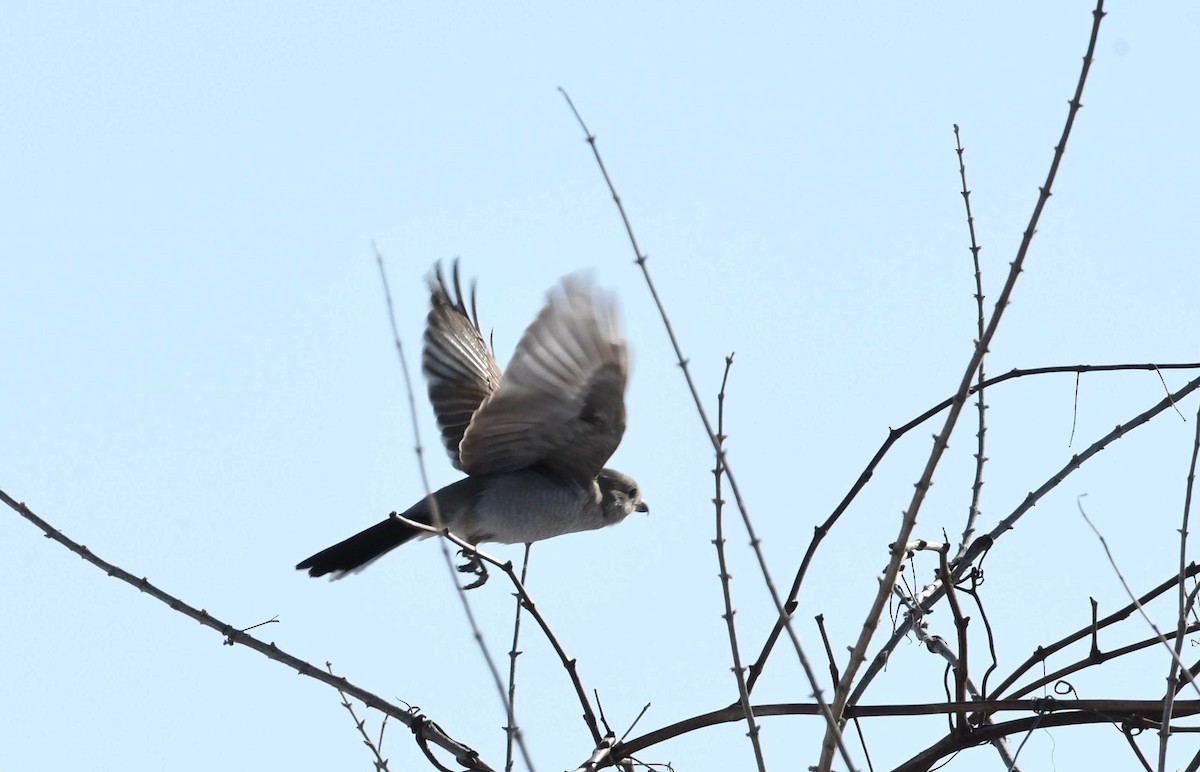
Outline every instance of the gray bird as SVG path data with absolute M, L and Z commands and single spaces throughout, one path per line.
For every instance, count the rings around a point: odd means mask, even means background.
M 631 513 L 649 511 L 635 480 L 604 465 L 620 443 L 625 427 L 624 395 L 629 360 L 611 296 L 578 275 L 567 276 L 549 293 L 546 305 L 524 333 L 503 376 L 481 333 L 472 295 L 472 315 L 468 315 L 455 263 L 452 294 L 439 265 L 430 281 L 431 305 L 424 337 L 423 368 L 443 441 L 454 466 L 469 476 L 435 492 L 442 525 L 468 542 L 526 543 L 617 524 Z M 428 534 L 391 517 L 300 562 L 296 567 L 316 577 L 360 570 L 395 547 Z M 424 497 L 401 515 L 422 524 L 434 524 L 428 500 Z

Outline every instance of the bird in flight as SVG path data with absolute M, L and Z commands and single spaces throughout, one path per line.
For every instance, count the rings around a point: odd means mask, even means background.
M 449 287 L 439 263 L 430 279 L 431 307 L 426 324 L 422 365 L 443 442 L 453 465 L 468 476 L 434 492 L 442 526 L 469 542 L 527 543 L 617 524 L 634 511 L 649 512 L 635 480 L 621 472 L 603 467 L 620 442 L 625 428 L 624 398 L 629 358 L 612 297 L 580 275 L 568 276 L 549 292 L 546 305 L 523 334 L 503 375 L 481 332 L 472 291 L 470 315 L 463 295 L 456 261 Z M 431 535 L 390 517 L 300 562 L 296 567 L 314 577 L 332 574 L 333 579 L 360 570 L 389 551 L 413 539 Z M 427 525 L 435 524 L 427 496 L 401 514 L 404 518 Z

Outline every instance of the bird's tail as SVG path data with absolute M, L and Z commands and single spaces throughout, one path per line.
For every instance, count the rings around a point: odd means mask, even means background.
M 332 573 L 334 578 L 339 578 L 346 573 L 359 570 L 386 553 L 423 533 L 393 518 L 389 518 L 343 541 L 317 553 L 297 564 L 298 571 L 307 569 L 310 576 L 317 577 Z

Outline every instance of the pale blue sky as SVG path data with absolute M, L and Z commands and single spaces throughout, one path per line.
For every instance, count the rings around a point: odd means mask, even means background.
M 0 27 L 0 176 L 8 193 L 0 212 L 4 300 L 0 307 L 0 487 L 102 556 L 241 627 L 279 615 L 260 635 L 379 694 L 414 703 L 494 766 L 503 765 L 503 716 L 433 543 L 412 544 L 345 582 L 309 581 L 293 564 L 421 496 L 411 431 L 370 242 L 386 254 L 404 343 L 416 355 L 428 299 L 422 278 L 435 260 L 461 256 L 503 361 L 559 276 L 586 267 L 618 295 L 633 356 L 627 437 L 611 463 L 639 479 L 653 510 L 618 527 L 537 546 L 529 589 L 620 729 L 649 701 L 642 732 L 734 701 L 712 543 L 712 458 L 601 177 L 557 86 L 567 87 L 598 137 L 702 391 L 713 407 L 725 354 L 737 351 L 728 403 L 730 453 L 778 584 L 787 586 L 812 533 L 853 482 L 887 432 L 951 394 L 975 333 L 974 291 L 951 126 L 962 125 L 990 307 L 1024 228 L 1064 120 L 1092 19 L 1088 2 L 989 5 L 689 4 L 556 5 L 213 3 L 193 5 L 8 3 Z M 370 759 L 333 691 L 220 638 L 88 566 L 10 512 L 0 516 L 1 597 L 0 769 L 370 769 Z M 1195 360 L 1200 285 L 1194 54 L 1200 8 L 1178 3 L 1111 5 L 1069 152 L 987 368 Z M 988 558 L 988 613 L 1001 632 L 1002 671 L 1087 621 L 1089 594 L 1110 611 L 1125 600 L 1074 504 L 1080 493 L 1136 588 L 1161 582 L 1176 562 L 1178 525 L 1196 398 L 1113 446 L 1044 501 Z M 1011 382 L 991 393 L 983 527 L 987 529 L 1089 442 L 1162 398 L 1158 377 L 1144 373 L 1085 376 L 1072 447 L 1073 376 Z M 826 670 L 811 616 L 823 612 L 839 653 L 851 642 L 927 453 L 932 423 L 900 444 L 818 555 L 796 621 L 810 656 Z M 591 752 L 571 691 L 541 638 L 526 626 L 518 715 L 540 771 L 572 767 Z M 974 422 L 958 431 L 914 535 L 931 539 L 960 532 L 971 480 Z M 1106 727 L 1035 734 L 1021 755 L 1031 768 L 1085 769 L 1126 750 L 1117 731 Z M 741 723 L 675 741 L 642 757 L 683 770 L 750 768 Z M 747 659 L 755 655 L 773 616 L 739 525 L 730 524 L 735 600 Z M 865 702 L 938 701 L 942 662 L 905 643 Z M 886 768 L 941 736 L 939 718 L 865 723 L 876 768 Z M 820 725 L 813 719 L 763 719 L 765 749 L 774 770 L 815 762 Z M 1157 698 L 1168 664 L 1156 651 L 1118 677 L 1074 680 L 1081 697 Z M 505 662 L 512 603 L 498 578 L 472 596 L 491 649 Z M 781 647 L 755 700 L 805 701 L 809 690 Z M 422 392 L 418 405 L 433 483 L 453 481 Z M 397 770 L 424 764 L 403 727 L 391 725 L 385 747 Z M 1148 634 L 1134 620 L 1102 643 L 1110 649 Z M 963 770 L 997 764 L 988 749 L 962 756 Z M 1184 766 L 1194 750 L 1180 739 L 1172 766 Z M 949 614 L 936 614 L 934 631 L 950 637 Z

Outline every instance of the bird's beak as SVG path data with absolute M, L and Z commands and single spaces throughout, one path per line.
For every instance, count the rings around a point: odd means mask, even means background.
M 644 501 L 642 501 L 635 507 L 635 511 L 645 513 L 649 513 L 649 508 L 648 504 Z

